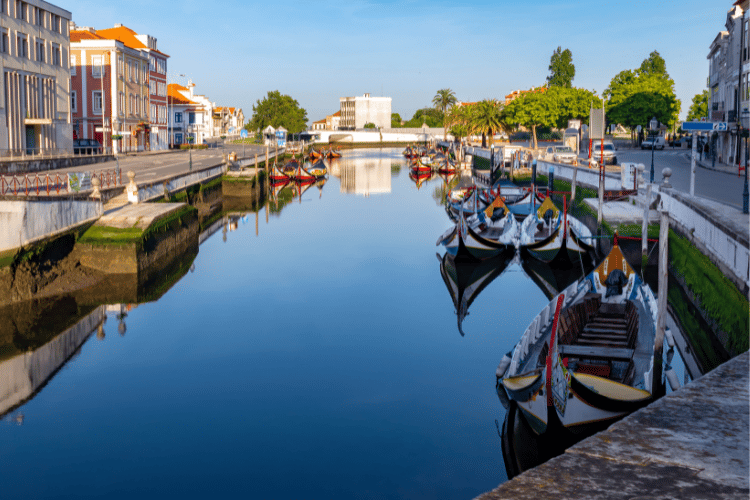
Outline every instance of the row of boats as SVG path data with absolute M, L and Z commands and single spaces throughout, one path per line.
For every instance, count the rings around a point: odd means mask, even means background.
M 294 156 L 282 166 L 275 161 L 270 173 L 269 178 L 271 184 L 280 183 L 284 183 L 292 181 L 298 183 L 314 183 L 327 176 L 328 170 L 324 160 L 338 159 L 343 155 L 329 146 L 329 150 L 316 150 L 312 148 L 306 159 L 302 156 L 299 160 Z
M 416 177 L 428 177 L 434 172 L 438 172 L 442 174 L 456 172 L 456 164 L 452 155 L 448 150 L 441 148 L 429 148 L 422 146 L 409 146 L 402 153 L 410 162 L 409 168 L 412 175 Z
M 654 349 L 657 327 L 657 303 L 652 291 L 625 258 L 616 234 L 609 252 L 603 258 L 597 254 L 592 233 L 583 223 L 570 215 L 565 200 L 561 209 L 534 188 L 523 188 L 509 184 L 499 184 L 490 189 L 473 186 L 454 188 L 446 198 L 446 211 L 454 223 L 436 242 L 447 250 L 440 259 L 442 276 L 453 298 L 460 332 L 463 336 L 462 322 L 475 296 L 503 271 L 513 259 L 553 269 L 576 269 L 578 275 L 558 286 L 548 288 L 551 299 L 523 332 L 515 346 L 503 357 L 496 370 L 498 396 L 511 414 L 522 417 L 524 426 L 537 436 L 543 436 L 557 442 L 571 442 L 604 428 L 616 420 L 650 403 L 654 398 L 654 390 L 664 382 L 654 379 Z M 668 342 L 672 343 L 670 333 L 666 332 Z M 671 370 L 668 361 L 664 372 Z M 459 273 L 462 266 L 469 271 Z

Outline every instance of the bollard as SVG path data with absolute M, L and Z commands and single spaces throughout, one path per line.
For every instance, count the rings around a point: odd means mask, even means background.
M 552 196 L 551 195 L 550 193 L 554 191 L 554 167 L 549 167 L 548 180 L 548 196 Z
M 125 192 L 128 198 L 128 202 L 136 204 L 139 202 L 138 192 L 138 188 L 134 180 L 135 176 L 135 172 L 131 171 L 127 171 L 127 176 L 129 179 L 129 183 L 126 187 Z
M 535 157 L 532 161 L 532 186 L 536 185 L 537 169 L 537 160 Z
M 93 189 L 91 195 L 90 193 L 90 198 L 94 199 L 101 200 L 101 195 L 100 188 L 101 182 L 99 178 L 95 175 L 92 178 L 91 182 Z
M 659 262 L 658 280 L 657 307 L 657 324 L 656 335 L 654 345 L 654 360 L 652 386 L 652 394 L 657 398 L 665 395 L 665 390 L 662 379 L 663 373 L 663 345 L 666 326 L 667 304 L 668 270 L 668 245 L 669 223 L 668 212 L 660 210 Z
M 646 199 L 644 209 L 642 225 L 642 243 L 641 247 L 643 263 L 644 267 L 646 263 L 645 260 L 647 256 L 647 249 L 648 243 L 647 239 L 648 233 L 649 211 L 651 200 L 652 185 L 648 184 L 647 188 Z
M 669 179 L 672 175 L 672 169 L 667 167 L 662 170 L 663 180 L 663 182 L 661 186 L 664 188 L 670 188 L 672 187 L 670 183 L 669 184 Z

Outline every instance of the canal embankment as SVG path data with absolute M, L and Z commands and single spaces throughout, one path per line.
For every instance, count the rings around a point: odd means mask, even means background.
M 566 452 L 478 497 L 478 500 L 492 500 L 509 499 L 520 500 L 540 498 L 630 500 L 638 498 L 689 498 L 695 500 L 746 499 L 750 493 L 748 483 L 749 453 L 748 440 L 750 393 L 750 356 L 747 352 L 725 363 L 699 379 L 624 418 L 607 429 L 569 448 Z

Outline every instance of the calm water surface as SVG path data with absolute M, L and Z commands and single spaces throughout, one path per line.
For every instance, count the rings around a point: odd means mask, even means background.
M 440 273 L 435 240 L 451 224 L 435 196 L 443 181 L 438 178 L 417 187 L 409 176 L 399 149 L 352 151 L 332 166 L 330 180 L 320 190 L 312 187 L 267 220 L 261 209 L 257 237 L 253 212 L 239 220 L 235 231 L 217 232 L 201 244 L 193 269 L 157 301 L 138 305 L 121 318 L 127 332 L 119 336 L 117 318 L 110 312 L 102 341 L 93 336 L 31 400 L 7 413 L 0 423 L 2 498 L 124 498 L 149 497 L 216 498 L 415 498 L 469 499 L 507 480 L 495 421 L 502 423 L 505 412 L 495 393 L 495 367 L 548 299 L 518 264 L 512 264 L 479 295 L 463 325 L 466 337 L 459 336 L 453 302 Z

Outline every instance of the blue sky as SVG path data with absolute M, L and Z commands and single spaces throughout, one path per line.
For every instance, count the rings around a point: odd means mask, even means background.
M 551 54 L 557 46 L 571 49 L 576 70 L 574 85 L 601 92 L 619 71 L 638 67 L 652 50 L 658 50 L 665 60 L 685 116 L 693 96 L 705 88 L 708 73 L 707 54 L 709 45 L 723 27 L 732 1 L 712 0 L 675 0 L 493 1 L 458 2 L 413 0 L 286 1 L 281 3 L 232 0 L 209 2 L 194 0 L 132 0 L 117 2 L 58 0 L 58 5 L 72 12 L 75 24 L 105 29 L 119 23 L 156 37 L 161 51 L 170 54 L 169 72 L 177 82 L 192 78 L 197 91 L 223 106 L 241 106 L 249 120 L 253 104 L 273 89 L 296 98 L 308 113 L 308 124 L 338 110 L 340 97 L 368 93 L 393 97 L 392 108 L 406 120 L 419 108 L 429 106 L 438 88 L 452 88 L 460 101 L 502 98 L 511 91 L 544 84 Z

